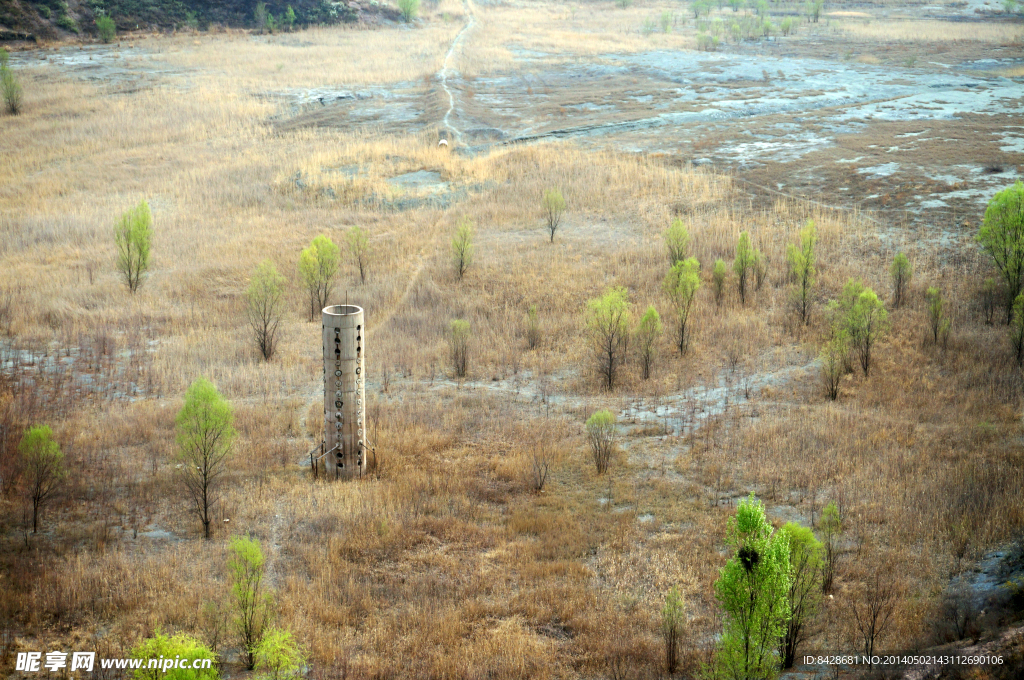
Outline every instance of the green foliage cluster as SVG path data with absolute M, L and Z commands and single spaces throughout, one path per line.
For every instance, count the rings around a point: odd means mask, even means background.
M 133 680 L 218 680 L 217 657 L 209 648 L 196 638 L 183 632 L 167 636 L 158 628 L 152 637 L 143 640 L 134 646 L 130 653 L 130 657 L 144 660 L 142 667 L 131 672 Z M 188 666 L 162 669 L 164 659 L 168 662 L 182 660 L 186 663 L 177 662 L 176 666 Z M 147 668 L 149 660 L 156 660 L 162 667 L 154 668 Z M 209 660 L 209 668 L 203 668 L 202 660 Z M 200 669 L 190 667 L 199 660 Z
M 694 258 L 689 258 L 675 262 L 663 282 L 663 288 L 677 314 L 677 340 L 676 345 L 681 355 L 686 353 L 689 346 L 689 321 L 696 294 L 701 285 L 699 261 Z
M 646 380 L 650 378 L 651 371 L 657 351 L 657 347 L 663 331 L 661 319 L 659 314 L 654 306 L 650 304 L 641 318 L 636 331 L 636 341 L 641 367 L 642 379 Z
M 630 323 L 630 315 L 627 290 L 623 287 L 609 289 L 603 296 L 587 301 L 587 326 L 597 361 L 598 372 L 602 376 L 605 387 L 609 390 L 613 389 L 619 369 L 624 360 L 629 337 Z
M 308 248 L 301 250 L 298 267 L 300 275 L 308 291 L 310 300 L 310 321 L 314 320 L 316 314 L 326 306 L 334 285 L 334 280 L 340 265 L 340 250 L 328 236 L 320 235 L 314 238 Z
M 733 551 L 715 584 L 715 593 L 724 611 L 723 630 L 711 674 L 715 678 L 754 678 L 769 679 L 777 676 L 780 668 L 780 642 L 784 637 L 791 614 L 789 595 L 791 586 L 789 535 L 784 531 L 774 531 L 766 518 L 763 504 L 751 494 L 749 498 L 739 502 L 735 516 L 729 519 L 726 542 Z
M 889 327 L 888 314 L 883 304 L 872 289 L 865 287 L 861 281 L 852 279 L 844 287 L 839 299 L 830 303 L 829 307 L 832 317 L 832 328 L 833 340 L 848 343 L 848 347 L 857 354 L 865 376 L 869 374 L 873 349 L 880 338 L 887 332 Z
M 459 319 L 450 321 L 448 339 L 452 366 L 456 377 L 461 378 L 466 377 L 468 370 L 469 343 L 471 336 L 471 328 L 469 322 Z
M 398 0 L 398 6 L 403 18 L 407 22 L 411 22 L 418 14 L 420 7 L 420 0 Z
M 598 474 L 602 474 L 608 470 L 614 450 L 615 416 L 608 410 L 600 410 L 590 415 L 585 424 L 585 428 L 595 466 Z
M 111 43 L 116 36 L 116 24 L 113 18 L 105 14 L 99 16 L 95 19 L 95 23 L 100 39 L 104 43 Z
M 453 267 L 457 281 L 461 281 L 472 263 L 474 254 L 473 235 L 473 223 L 469 218 L 464 216 L 459 222 L 451 242 L 451 254 Z
M 812 291 L 816 278 L 815 255 L 815 246 L 817 242 L 817 233 L 815 224 L 813 220 L 808 220 L 799 235 L 799 246 L 790 244 L 787 249 L 787 256 L 792 277 L 796 280 L 796 289 L 794 295 L 795 306 L 800 316 L 802 323 L 807 324 L 809 320 L 812 301 Z
M 902 252 L 896 254 L 890 267 L 890 275 L 892 279 L 893 287 L 893 303 L 894 309 L 898 309 L 902 304 L 906 296 L 908 287 L 913 276 L 913 268 L 909 258 Z
M 933 341 L 936 345 L 941 342 L 945 347 L 950 330 L 951 323 L 946 313 L 946 309 L 945 302 L 939 289 L 934 287 L 928 287 L 926 294 L 926 300 L 928 304 L 930 330 L 932 331 Z
M 228 567 L 231 584 L 231 594 L 236 614 L 233 623 L 239 637 L 242 655 L 248 669 L 253 670 L 258 662 L 258 652 L 270 627 L 274 612 L 274 604 L 273 595 L 265 589 L 264 583 L 265 573 L 265 559 L 259 539 L 242 536 L 233 536 L 229 542 L 230 557 Z
M 1021 292 L 1024 281 L 1024 183 L 1018 180 L 1015 184 L 995 194 L 987 206 L 982 224 L 976 237 L 981 246 L 990 256 L 1004 280 L 1006 297 L 1006 324 L 1011 323 L 1014 305 Z
M 226 469 L 226 462 L 231 453 L 233 443 L 237 436 L 234 426 L 233 410 L 229 402 L 222 397 L 215 386 L 204 378 L 197 378 L 186 392 L 183 406 L 176 417 L 176 441 L 178 448 L 179 472 L 195 514 L 202 523 L 206 540 L 211 537 L 212 510 L 218 499 L 217 487 Z
M 691 238 L 688 230 L 684 223 L 681 219 L 677 218 L 672 221 L 668 229 L 663 233 L 663 239 L 667 250 L 670 267 L 686 259 L 688 255 Z
M 9 59 L 9 54 L 6 49 L 0 46 L 0 96 L 2 96 L 7 112 L 12 115 L 16 115 L 21 112 L 23 92 L 18 80 L 10 66 Z
M 147 201 L 142 201 L 136 207 L 125 212 L 115 227 L 114 233 L 117 252 L 116 268 L 132 293 L 136 293 L 148 271 L 149 265 L 152 235 L 152 215 Z

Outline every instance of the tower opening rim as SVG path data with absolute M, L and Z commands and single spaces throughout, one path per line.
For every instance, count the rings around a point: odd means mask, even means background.
M 326 315 L 337 316 L 346 316 L 359 314 L 364 311 L 361 307 L 353 305 L 334 305 L 323 308 L 322 313 Z

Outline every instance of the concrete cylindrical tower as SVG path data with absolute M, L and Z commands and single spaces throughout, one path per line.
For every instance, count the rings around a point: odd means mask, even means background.
M 367 465 L 364 408 L 364 322 L 363 309 L 353 305 L 335 305 L 322 309 L 324 366 L 324 419 L 325 468 L 329 478 L 355 477 L 363 474 Z

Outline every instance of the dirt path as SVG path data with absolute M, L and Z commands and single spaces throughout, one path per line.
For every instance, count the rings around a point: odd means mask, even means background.
M 449 98 L 449 106 L 443 119 L 443 126 L 453 134 L 455 141 L 461 141 L 461 131 L 452 124 L 451 119 L 455 106 L 454 94 L 448 84 L 448 76 L 457 75 L 458 71 L 450 67 L 450 62 L 468 30 L 474 26 L 476 21 L 469 0 L 464 0 L 463 4 L 467 12 L 468 20 L 453 39 L 445 58 L 443 67 L 439 74 L 442 86 Z

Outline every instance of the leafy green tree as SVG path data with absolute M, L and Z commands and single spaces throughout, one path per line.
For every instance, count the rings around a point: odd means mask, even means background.
M 8 112 L 12 115 L 17 115 L 21 110 L 23 91 L 14 73 L 9 64 L 9 55 L 5 48 L 0 47 L 0 94 L 2 96 Z
M 805 12 L 810 20 L 818 24 L 825 0 L 808 0 L 805 6 Z
M 1019 366 L 1024 367 L 1024 294 L 1018 295 L 1013 307 L 1010 330 L 1011 339 L 1015 354 L 1015 358 Z
M 280 275 L 271 260 L 266 259 L 257 268 L 246 291 L 247 317 L 253 334 L 253 338 L 264 360 L 269 361 L 275 353 L 277 344 L 277 333 L 283 311 L 284 277 Z
M 471 337 L 471 331 L 470 324 L 464 320 L 454 320 L 450 322 L 448 340 L 451 360 L 454 372 L 457 378 L 466 377 L 468 369 L 469 341 Z
M 229 542 L 229 550 L 231 554 L 228 564 L 231 586 L 232 599 L 235 610 L 234 626 L 239 638 L 243 658 L 249 670 L 253 669 L 257 662 L 257 651 L 264 639 L 273 617 L 273 595 L 264 588 L 265 566 L 265 559 L 259 540 L 242 536 L 233 536 Z
M 293 30 L 296 22 L 296 15 L 291 5 L 288 5 L 285 13 L 283 17 L 283 20 L 289 32 Z
M 811 529 L 789 522 L 780 529 L 788 536 L 790 573 L 791 581 L 787 597 L 791 614 L 781 645 L 782 668 L 791 668 L 795 663 L 797 647 L 804 638 L 806 625 L 815 615 L 820 604 L 821 592 L 821 559 L 822 545 L 815 537 Z
M 1013 307 L 1024 281 L 1024 183 L 1018 181 L 1013 185 L 995 194 L 988 204 L 977 238 L 982 247 L 992 258 L 997 268 L 1002 275 L 1006 284 L 1006 323 L 1010 324 L 1013 314 Z
M 112 42 L 116 36 L 116 24 L 112 17 L 104 14 L 96 18 L 95 23 L 101 41 L 108 44 Z
M 739 293 L 741 298 L 741 304 L 745 304 L 745 296 L 747 288 L 748 276 L 753 270 L 756 262 L 759 256 L 759 252 L 751 246 L 750 238 L 748 232 L 742 232 L 737 243 L 736 254 L 733 265 L 733 269 L 737 276 Z
M 788 596 L 791 584 L 788 535 L 784 532 L 774 532 L 766 517 L 763 505 L 752 495 L 738 504 L 736 515 L 729 520 L 727 543 L 735 551 L 721 571 L 715 586 L 716 596 L 724 610 L 723 630 L 715 662 L 714 677 L 738 680 L 764 680 L 777 677 L 780 665 L 779 645 L 791 615 Z
M 696 293 L 701 284 L 700 277 L 700 263 L 694 257 L 675 262 L 663 282 L 663 288 L 677 314 L 678 323 L 677 346 L 681 355 L 687 351 L 689 344 L 689 330 L 688 323 Z
M 614 388 L 615 380 L 627 348 L 630 324 L 630 316 L 627 292 L 624 287 L 610 288 L 603 296 L 587 301 L 587 326 L 598 366 L 598 372 L 602 377 L 606 388 L 610 390 Z
M 330 295 L 333 289 L 333 282 L 340 266 L 340 249 L 327 236 L 318 235 L 312 241 L 309 247 L 301 251 L 299 261 L 299 271 L 310 297 L 310 321 L 313 321 L 317 313 L 327 306 Z
M 926 299 L 928 303 L 930 328 L 933 334 L 933 343 L 938 344 L 941 337 L 944 341 L 948 334 L 950 327 L 950 322 L 945 312 L 945 303 L 942 296 L 941 291 L 934 287 L 928 287 L 926 294 Z
M 815 255 L 815 248 L 817 241 L 817 233 L 815 224 L 813 220 L 808 220 L 799 235 L 799 246 L 789 244 L 787 251 L 787 258 L 789 262 L 791 274 L 797 283 L 794 296 L 796 308 L 800 315 L 801 322 L 805 324 L 809 322 L 812 299 L 812 291 L 816 278 Z
M 32 532 L 37 533 L 40 510 L 59 490 L 68 474 L 64 464 L 64 456 L 58 443 L 54 439 L 50 426 L 41 425 L 29 428 L 20 441 L 18 449 L 22 459 L 27 495 L 32 506 Z
M 183 632 L 168 636 L 158 628 L 152 637 L 141 641 L 133 647 L 130 653 L 131 658 L 140 659 L 144 661 L 141 667 L 132 671 L 132 680 L 218 680 L 219 676 L 216 654 L 196 638 Z M 155 660 L 157 668 L 148 668 L 150 660 Z M 193 669 L 193 664 L 200 666 Z
M 663 238 L 668 254 L 670 267 L 674 267 L 679 262 L 685 260 L 688 256 L 689 247 L 691 239 L 688 231 L 682 219 L 676 218 L 664 233 Z
M 125 212 L 115 227 L 114 233 L 117 250 L 117 268 L 132 294 L 138 290 L 149 267 L 152 233 L 152 216 L 148 203 L 142 200 L 136 207 Z
M 230 404 L 222 397 L 213 384 L 203 378 L 196 379 L 186 392 L 183 406 L 176 418 L 176 437 L 181 478 L 193 507 L 193 511 L 201 521 L 206 539 L 211 537 L 212 509 L 218 500 L 220 481 L 226 469 L 226 462 L 231 453 L 236 434 L 233 424 L 233 410 Z
M 608 410 L 600 410 L 591 415 L 586 422 L 585 427 L 592 455 L 598 474 L 603 474 L 609 467 L 614 450 L 615 416 Z
M 641 364 L 642 379 L 648 380 L 657 352 L 657 346 L 663 331 L 660 315 L 652 304 L 647 309 L 640 320 L 636 333 L 637 347 Z
M 305 653 L 293 637 L 291 631 L 277 628 L 269 628 L 265 633 L 255 652 L 255 669 L 261 678 L 268 680 L 298 680 L 303 677 L 303 668 L 305 664 Z
M 679 661 L 679 647 L 685 621 L 685 604 L 682 596 L 678 588 L 674 586 L 669 592 L 667 596 L 661 612 L 661 630 L 665 646 L 666 662 L 666 669 L 669 674 L 673 674 L 677 670 Z
M 838 301 L 831 303 L 830 307 L 833 313 L 834 332 L 845 332 L 852 349 L 857 352 L 865 376 L 869 374 L 873 349 L 879 340 L 887 331 L 889 326 L 887 310 L 872 289 L 867 288 L 859 281 L 851 279 L 844 288 Z
M 837 505 L 833 502 L 829 502 L 823 509 L 819 523 L 819 528 L 822 538 L 821 542 L 823 551 L 821 569 L 822 573 L 821 586 L 823 594 L 832 593 L 840 552 L 839 542 L 843 531 L 842 520 Z
M 712 274 L 713 289 L 716 306 L 720 307 L 724 296 L 724 287 L 727 276 L 727 269 L 725 263 L 722 259 L 718 259 L 715 263 Z
M 353 226 L 346 235 L 346 239 L 350 256 L 357 267 L 359 271 L 361 283 L 365 283 L 367 268 L 371 252 L 368 236 L 365 230 L 358 226 Z
M 545 190 L 542 205 L 545 212 L 546 222 L 546 226 L 550 236 L 550 242 L 553 242 L 555 233 L 559 226 L 564 213 L 566 209 L 566 203 L 560 190 L 555 188 Z
M 895 309 L 899 308 L 903 302 L 908 287 L 913 275 L 913 268 L 911 263 L 905 254 L 901 252 L 895 256 L 890 268 L 890 272 L 893 284 L 893 305 Z
M 410 22 L 417 16 L 420 8 L 420 0 L 398 0 L 399 9 L 405 21 Z
M 452 261 L 457 281 L 461 281 L 472 263 L 474 251 L 473 240 L 473 228 L 472 221 L 467 217 L 463 217 L 458 224 L 451 243 Z

